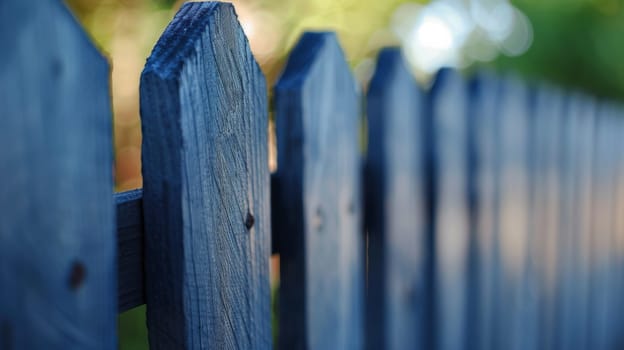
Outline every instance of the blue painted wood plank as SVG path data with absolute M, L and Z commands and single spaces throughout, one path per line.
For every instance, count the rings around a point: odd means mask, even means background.
M 141 189 L 129 191 L 115 194 L 117 226 L 117 240 L 118 292 L 118 308 L 120 313 L 141 305 L 145 304 L 145 298 L 144 287 L 145 283 L 144 260 L 144 229 L 143 216 L 142 193 Z
M 622 337 L 624 330 L 624 291 L 624 215 L 618 214 L 624 212 L 624 138 L 620 136 L 624 133 L 624 108 L 620 104 L 617 109 L 616 116 L 613 127 L 613 131 L 615 135 L 614 158 L 615 156 L 615 179 L 614 204 L 613 208 L 614 212 L 615 256 L 615 274 L 614 279 L 616 284 L 615 291 L 616 299 L 612 308 L 615 314 L 615 319 L 612 321 L 615 325 L 614 333 L 615 337 L 613 348 L 624 348 L 624 337 Z
M 559 329 L 555 347 L 562 349 L 576 349 L 581 345 L 580 334 L 584 331 L 581 324 L 582 306 L 580 300 L 578 273 L 582 271 L 580 255 L 580 247 L 582 243 L 578 226 L 579 204 L 579 195 L 578 190 L 581 184 L 581 174 L 580 164 L 585 145 L 579 140 L 579 135 L 582 131 L 580 128 L 590 106 L 589 99 L 584 95 L 576 93 L 568 98 L 565 124 L 562 129 L 562 137 L 563 157 L 561 177 L 562 181 L 560 228 L 560 249 L 558 253 L 559 278 L 558 282 L 560 286 L 558 300 L 557 319 L 559 323 Z
M 117 305 L 115 237 L 112 168 L 112 118 L 109 90 L 109 66 L 62 3 L 55 0 L 41 0 L 35 4 L 17 0 L 5 0 L 0 3 L 0 140 L 0 302 L 0 349 L 112 349 L 116 347 L 116 325 Z
M 533 235 L 531 259 L 536 265 L 539 300 L 539 313 L 538 317 L 539 331 L 539 345 L 545 348 L 556 348 L 555 342 L 557 331 L 556 309 L 559 291 L 557 258 L 561 232 L 560 228 L 561 170 L 561 135 L 564 127 L 565 97 L 563 93 L 549 86 L 541 86 L 536 93 L 535 111 L 533 131 L 534 137 L 531 143 L 535 146 L 532 187 L 532 212 L 531 221 L 533 225 L 532 233 Z
M 280 349 L 320 349 L 341 348 L 355 349 L 363 347 L 363 304 L 364 286 L 363 243 L 361 227 L 361 197 L 360 190 L 361 164 L 358 138 L 360 125 L 360 111 L 359 90 L 345 60 L 336 36 L 331 33 L 305 33 L 291 54 L 286 67 L 275 88 L 277 146 L 278 150 L 278 176 L 281 186 L 283 212 L 279 216 L 285 221 L 279 226 L 280 244 Z
M 473 239 L 476 245 L 476 272 L 472 274 L 472 278 L 476 284 L 474 297 L 467 301 L 472 307 L 473 312 L 469 312 L 471 323 L 468 328 L 468 347 L 474 349 L 494 349 L 494 338 L 496 302 L 496 286 L 495 273 L 498 265 L 496 261 L 496 250 L 498 237 L 496 228 L 498 211 L 497 196 L 498 167 L 499 135 L 500 84 L 497 78 L 487 73 L 481 72 L 471 81 L 470 94 L 471 105 L 469 110 L 473 144 L 475 154 L 471 166 L 475 168 L 472 181 L 474 188 L 471 196 L 474 208 L 473 216 L 474 234 Z
M 460 349 L 465 346 L 467 339 L 467 320 L 466 316 L 468 277 L 469 219 L 468 202 L 467 164 L 468 154 L 467 110 L 468 86 L 457 72 L 445 69 L 439 72 L 430 93 L 429 108 L 431 114 L 434 155 L 434 197 L 435 267 L 435 301 L 436 313 L 434 322 L 436 335 L 435 346 L 439 349 Z
M 424 123 L 423 94 L 409 70 L 399 49 L 385 49 L 380 52 L 375 73 L 370 84 L 367 96 L 368 120 L 368 141 L 366 175 L 366 228 L 368 236 L 367 315 L 366 346 L 370 349 L 426 349 L 427 306 L 426 286 L 431 281 L 427 275 L 427 244 L 425 215 L 424 170 Z
M 499 266 L 496 271 L 497 291 L 496 334 L 495 349 L 528 349 L 535 348 L 534 339 L 534 323 L 535 305 L 532 293 L 532 284 L 530 272 L 529 207 L 529 147 L 530 115 L 532 108 L 528 86 L 514 78 L 508 77 L 502 81 L 500 100 L 501 106 L 499 118 L 499 169 L 497 186 L 498 202 L 497 243 L 496 262 Z
M 590 348 L 597 349 L 605 349 L 610 348 L 608 331 L 609 327 L 609 310 L 611 306 L 609 302 L 610 287 L 612 289 L 611 277 L 609 273 L 612 250 L 612 210 L 613 206 L 612 167 L 610 156 L 612 149 L 610 134 L 612 106 L 602 102 L 598 107 L 594 142 L 592 187 L 592 191 L 590 253 L 590 266 L 591 270 L 589 306 L 590 307 L 589 338 Z
M 268 123 L 265 79 L 252 55 L 231 3 L 196 2 L 183 5 L 157 43 L 141 76 L 141 115 L 143 138 L 143 199 L 146 236 L 146 305 L 150 346 L 156 349 L 271 348 L 269 274 L 270 239 L 268 147 L 267 135 Z
M 590 300 L 591 252 L 592 220 L 591 215 L 592 211 L 593 173 L 593 168 L 595 129 L 596 101 L 588 97 L 582 102 L 577 131 L 575 136 L 577 145 L 577 161 L 575 169 L 576 176 L 575 195 L 574 224 L 575 228 L 574 233 L 575 240 L 574 251 L 576 258 L 574 288 L 575 293 L 574 297 L 576 306 L 574 312 L 577 321 L 573 329 L 573 336 L 570 341 L 574 344 L 572 348 L 577 349 L 590 349 L 589 341 L 590 317 Z
M 607 258 L 606 263 L 604 286 L 606 295 L 604 305 L 606 317 L 605 342 L 605 348 L 616 348 L 621 341 L 620 325 L 618 324 L 619 312 L 617 305 L 618 300 L 622 299 L 622 295 L 618 290 L 619 266 L 617 261 L 618 249 L 618 242 L 616 221 L 615 217 L 622 214 L 616 211 L 617 205 L 617 153 L 618 140 L 622 138 L 621 134 L 617 134 L 617 122 L 621 116 L 618 111 L 619 106 L 612 102 L 607 102 L 608 111 L 605 122 L 606 163 L 606 169 L 608 178 L 605 185 L 609 190 L 609 198 L 605 210 L 607 215 L 608 225 L 607 237 L 605 237 Z

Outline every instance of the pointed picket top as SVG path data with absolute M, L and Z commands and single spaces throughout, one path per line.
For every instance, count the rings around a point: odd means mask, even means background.
M 277 177 L 280 187 L 278 198 L 273 198 L 284 212 L 274 216 L 282 220 L 275 233 L 280 237 L 280 349 L 298 348 L 318 349 L 337 348 L 361 348 L 363 344 L 363 245 L 361 229 L 360 160 L 359 136 L 360 118 L 359 92 L 334 33 L 305 33 L 294 49 L 284 71 L 275 88 L 278 165 Z
M 143 138 L 142 161 L 144 185 L 143 196 L 146 236 L 146 288 L 147 322 L 150 344 L 154 348 L 171 349 L 230 348 L 271 349 L 270 297 L 268 269 L 270 250 L 269 180 L 267 142 L 268 120 L 265 79 L 252 55 L 231 3 L 191 2 L 183 5 L 154 48 L 141 77 L 141 111 Z
M 435 322 L 436 346 L 440 349 L 458 349 L 466 342 L 466 301 L 468 282 L 469 240 L 467 162 L 468 132 L 467 112 L 468 100 L 468 85 L 456 70 L 444 69 L 437 74 L 429 96 L 433 154 L 432 175 L 434 186 L 434 194 L 432 200 L 434 207 L 433 221 L 435 238 L 435 289 L 436 311 Z
M 34 3 L 17 0 L 4 0 L 0 7 L 0 128 L 0 213 L 0 339 L 0 349 L 61 349 L 72 348 L 111 349 L 117 347 L 116 330 L 117 301 L 112 166 L 112 118 L 109 89 L 109 66 L 61 1 L 44 0 Z
M 427 288 L 431 281 L 427 263 L 428 241 L 425 217 L 424 164 L 424 112 L 423 93 L 409 70 L 400 50 L 394 48 L 382 50 L 379 55 L 376 69 L 369 87 L 367 98 L 368 114 L 368 139 L 366 177 L 366 213 L 368 240 L 367 315 L 366 346 L 370 349 L 389 349 L 426 348 L 426 329 L 428 325 L 426 296 Z

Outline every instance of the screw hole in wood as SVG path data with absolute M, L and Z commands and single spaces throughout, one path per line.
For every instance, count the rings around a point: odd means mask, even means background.
M 252 230 L 250 229 L 254 226 L 255 220 L 254 216 L 250 213 L 248 211 L 245 221 L 245 228 L 246 226 L 247 230 Z
M 77 261 L 72 264 L 69 276 L 69 285 L 71 290 L 75 291 L 79 289 L 83 284 L 86 277 L 86 268 L 81 262 Z

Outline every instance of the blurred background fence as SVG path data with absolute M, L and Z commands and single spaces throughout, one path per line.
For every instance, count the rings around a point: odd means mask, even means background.
M 232 0 L 255 57 L 267 78 L 268 87 L 274 84 L 294 43 L 304 30 L 331 30 L 337 32 L 356 78 L 366 87 L 371 76 L 377 52 L 384 46 L 402 45 L 412 69 L 420 82 L 428 86 L 433 73 L 442 66 L 453 66 L 471 69 L 482 67 L 504 72 L 512 71 L 529 80 L 550 81 L 573 90 L 579 90 L 599 96 L 620 99 L 624 96 L 624 49 L 620 43 L 624 27 L 624 3 L 620 0 L 477 0 L 461 1 L 445 0 L 425 1 L 389 0 L 385 1 L 363 0 Z M 112 62 L 112 88 L 115 123 L 116 190 L 125 190 L 141 187 L 140 156 L 141 140 L 137 86 L 144 62 L 157 38 L 183 1 L 170 0 L 66 0 L 68 5 Z
M 157 166 L 168 149 L 156 135 L 170 133 L 168 126 L 155 126 L 163 115 L 161 101 L 175 99 L 147 73 L 161 74 L 170 38 L 164 33 L 144 71 L 141 90 L 143 127 L 152 137 L 142 141 L 138 85 L 144 58 L 180 3 L 165 1 L 68 1 L 67 3 L 112 60 L 112 103 L 116 191 L 143 187 L 144 175 L 152 184 L 144 190 L 117 195 L 119 253 L 120 312 L 147 302 L 153 306 L 149 315 L 151 347 L 234 345 L 235 334 L 247 334 L 237 346 L 267 348 L 271 343 L 267 266 L 268 262 L 268 169 L 263 169 L 263 156 L 275 172 L 272 179 L 273 252 L 281 255 L 272 265 L 274 286 L 281 279 L 275 339 L 281 348 L 516 348 L 609 349 L 622 347 L 624 222 L 619 213 L 623 208 L 622 109 L 615 101 L 624 93 L 622 49 L 618 43 L 624 11 L 619 1 L 435 1 L 428 3 L 397 1 L 235 1 L 239 20 L 264 76 L 227 87 L 248 98 L 234 114 L 251 115 L 250 124 L 232 125 L 194 93 L 191 76 L 179 90 L 189 94 L 179 105 L 205 110 L 205 120 L 174 108 L 165 114 L 179 113 L 191 128 L 238 127 L 258 153 L 230 165 L 228 177 L 244 168 L 249 174 L 251 202 L 238 226 L 259 236 L 233 241 L 210 236 L 219 225 L 194 238 L 185 218 L 169 217 L 176 206 L 197 205 L 194 212 L 200 217 L 217 189 L 200 178 L 176 179 L 158 169 L 181 160 L 174 157 Z M 33 317 L 48 311 L 28 311 L 33 299 L 15 297 L 33 289 L 40 302 L 59 292 L 64 303 L 103 313 L 93 322 L 86 313 L 68 323 L 93 325 L 90 333 L 115 337 L 111 328 L 113 237 L 108 234 L 113 203 L 99 199 L 113 185 L 105 178 L 89 193 L 61 190 L 70 182 L 85 189 L 93 184 L 83 174 L 107 175 L 107 104 L 95 108 L 62 104 L 66 92 L 79 91 L 79 84 L 40 100 L 52 115 L 72 115 L 83 107 L 88 124 L 63 119 L 30 147 L 17 137 L 30 130 L 16 119 L 21 93 L 39 90 L 38 74 L 26 75 L 27 63 L 40 67 L 46 47 L 35 49 L 11 38 L 14 28 L 5 24 L 0 40 L 16 54 L 3 56 L 4 133 L 2 206 L 4 210 L 0 252 L 3 285 L 19 281 L 2 293 L 0 346 L 64 343 L 77 335 L 48 334 L 36 342 L 26 342 L 12 324 L 37 326 Z M 17 254 L 43 233 L 67 226 L 55 222 L 81 201 L 90 215 L 61 236 L 50 235 L 46 252 L 75 251 L 60 259 L 24 260 Z M 146 348 L 145 307 L 122 314 L 119 330 L 123 348 Z M 155 306 L 191 289 L 211 288 L 230 272 L 236 294 Z M 211 188 L 194 202 L 178 202 L 154 190 L 159 184 L 179 181 L 189 188 Z M 240 244 L 256 254 L 230 256 L 217 249 L 194 255 L 166 240 L 183 238 L 208 247 Z M 105 77 L 95 52 L 74 69 L 89 72 L 100 82 L 84 96 L 106 96 Z M 192 18 L 207 19 L 212 11 L 198 5 L 170 25 L 170 34 L 193 24 Z M 211 271 L 192 286 L 177 280 L 170 267 L 186 274 L 191 267 L 211 266 Z M 77 33 L 79 45 L 52 55 L 52 77 L 64 77 L 65 59 L 85 43 Z M 211 208 L 218 219 L 233 209 L 242 181 L 225 192 L 224 207 Z M 12 14 L 28 8 L 15 1 L 4 4 L 2 19 L 18 28 L 23 22 Z M 95 295 L 84 280 L 99 275 L 105 303 L 84 304 Z M 78 305 L 54 284 L 55 275 L 86 296 Z M 237 317 L 230 329 L 200 320 L 211 315 Z M 201 147 L 189 155 L 182 164 L 205 167 Z M 43 197 L 65 201 L 46 215 L 38 205 Z M 55 162 L 67 162 L 70 157 L 90 170 L 78 174 L 72 166 L 57 169 Z M 98 145 L 69 153 L 60 135 L 70 131 L 71 147 Z M 240 71 L 255 77 L 254 65 L 243 53 Z M 48 278 L 23 270 L 25 266 L 54 270 Z M 85 225 L 99 220 L 101 232 L 84 235 Z M 51 168 L 55 177 L 42 181 L 22 174 L 47 173 Z M 300 38 L 303 29 L 334 29 L 338 34 L 309 33 Z M 486 71 L 515 70 L 515 76 L 502 79 Z M 209 133 L 198 138 L 219 147 L 219 135 Z M 208 91 L 223 84 L 208 70 Z M 40 276 L 54 287 L 32 289 Z M 42 149 L 51 145 L 58 158 L 47 158 Z M 537 77 L 566 87 L 531 83 Z M 271 131 L 265 141 L 260 131 L 264 122 Z M 364 172 L 360 171 L 360 151 L 366 154 Z M 18 192 L 26 194 L 21 202 L 11 204 Z M 251 296 L 253 305 L 242 305 L 239 299 Z M 361 109 L 362 91 L 366 94 L 366 110 Z M 12 75 L 5 68 L 19 63 L 23 59 Z M 401 44 L 402 52 L 383 47 Z M 41 127 L 43 119 L 25 119 Z M 100 246 L 100 255 L 91 255 L 93 246 Z M 183 333 L 200 326 L 198 334 Z M 39 117 L 37 108 L 25 114 Z M 182 236 L 167 239 L 173 230 Z M 272 105 L 265 107 L 267 91 Z M 14 235 L 25 230 L 21 241 Z

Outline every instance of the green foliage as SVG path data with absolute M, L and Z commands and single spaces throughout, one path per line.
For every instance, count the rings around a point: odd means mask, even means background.
M 123 313 L 118 316 L 118 327 L 120 347 L 121 350 L 147 350 L 148 348 L 147 333 L 145 311 L 146 313 L 146 306 L 144 305 Z
M 534 41 L 528 52 L 522 56 L 513 58 L 501 57 L 495 62 L 495 66 L 501 70 L 514 70 L 527 77 L 538 80 L 548 80 L 557 84 L 584 91 L 604 97 L 624 99 L 624 1 L 618 0 L 551 0 L 547 1 L 529 0 L 518 0 L 515 5 L 527 15 L 532 23 L 534 31 Z

